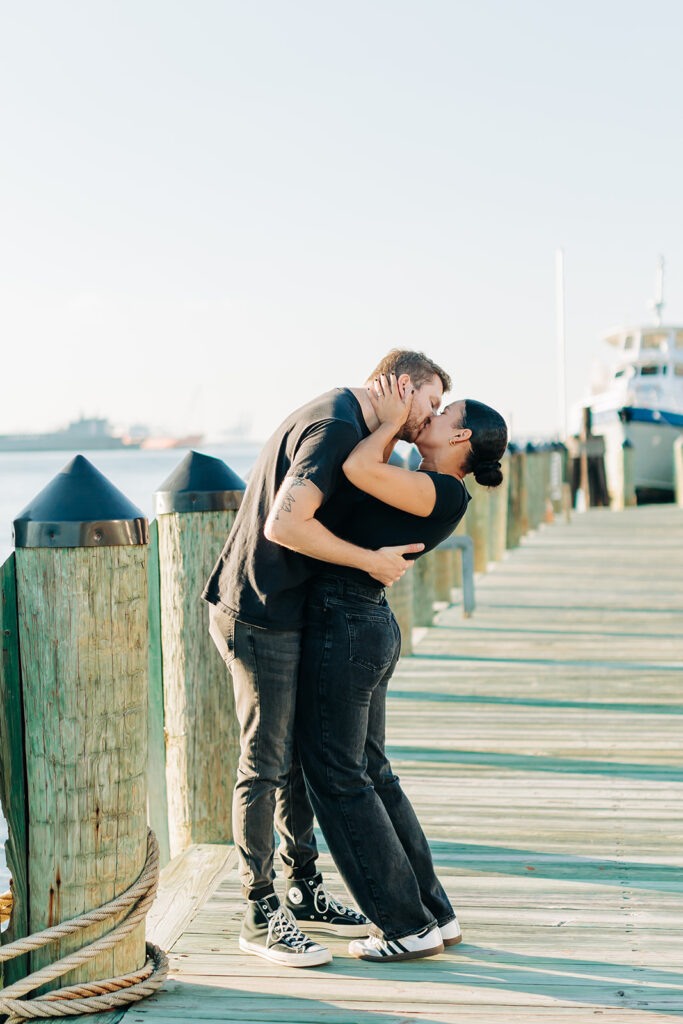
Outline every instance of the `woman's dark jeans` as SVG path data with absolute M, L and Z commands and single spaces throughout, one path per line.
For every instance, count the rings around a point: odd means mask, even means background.
M 430 849 L 414 811 L 385 755 L 385 706 L 387 686 L 400 654 L 400 631 L 382 591 L 326 574 L 311 584 L 302 647 L 296 718 L 297 742 L 311 802 L 335 863 L 361 910 L 387 939 L 397 939 L 438 923 L 443 926 L 455 913 L 435 874 Z

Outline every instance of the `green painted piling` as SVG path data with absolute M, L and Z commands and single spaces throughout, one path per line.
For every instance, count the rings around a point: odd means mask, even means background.
M 27 881 L 28 859 L 27 812 L 25 779 L 24 775 L 25 761 L 22 700 L 19 652 L 15 570 L 15 557 L 13 553 L 0 568 L 0 796 L 4 816 L 8 824 L 8 838 L 5 844 L 6 863 L 11 874 L 13 906 L 8 928 L 0 934 L 0 941 L 5 945 L 28 934 L 28 892 Z M 10 984 L 28 973 L 27 957 L 22 957 L 5 963 L 2 977 L 5 984 Z
M 28 912 L 25 928 L 34 933 L 105 904 L 128 888 L 140 874 L 146 859 L 148 625 L 147 604 L 147 519 L 81 455 L 72 461 L 15 520 L 17 601 L 24 728 L 26 795 Z M 67 976 L 69 983 L 111 977 L 140 968 L 145 960 L 145 927 L 142 921 L 129 937 Z M 78 949 L 117 925 L 125 913 L 58 943 L 57 956 Z M 31 953 L 32 971 L 54 960 L 55 946 Z
M 161 640 L 161 625 L 158 523 L 155 519 L 150 525 L 150 537 L 148 567 L 149 647 L 148 753 L 147 773 L 148 777 L 148 821 L 157 836 L 161 868 L 170 860 L 168 801 L 166 783 L 166 744 L 164 726 L 163 674 Z
M 193 843 L 226 843 L 232 840 L 231 806 L 239 752 L 239 728 L 235 712 L 233 693 L 226 667 L 208 633 L 208 606 L 200 600 L 201 591 L 217 560 L 234 521 L 245 485 L 221 460 L 191 452 L 156 492 L 159 556 L 159 611 L 162 667 L 168 825 L 170 856 L 175 857 Z

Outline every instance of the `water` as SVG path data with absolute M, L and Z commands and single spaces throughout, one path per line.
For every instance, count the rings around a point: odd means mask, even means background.
M 0 453 L 0 565 L 12 551 L 12 521 L 73 457 L 67 452 L 35 452 L 31 453 Z M 185 456 L 186 450 L 172 449 L 163 451 L 99 451 L 86 453 L 86 457 L 148 517 L 153 518 L 153 493 Z M 202 452 L 223 459 L 236 473 L 244 478 L 253 464 L 261 448 L 261 443 L 246 443 L 202 447 Z M 9 888 L 9 878 L 4 853 L 4 843 L 7 837 L 7 825 L 0 815 L 0 893 Z
M 73 457 L 69 452 L 33 452 L 29 453 L 0 453 L 0 565 L 12 551 L 12 521 Z M 154 513 L 153 504 L 153 493 L 185 456 L 188 450 L 172 449 L 161 451 L 142 450 L 87 452 L 86 456 L 102 473 L 151 519 Z M 261 448 L 261 443 L 244 442 L 239 444 L 203 447 L 202 452 L 222 459 L 243 478 L 253 464 Z

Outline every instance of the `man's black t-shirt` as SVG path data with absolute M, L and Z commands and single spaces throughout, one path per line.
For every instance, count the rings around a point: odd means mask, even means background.
M 436 503 L 429 517 L 421 517 L 387 505 L 372 497 L 366 495 L 349 508 L 343 521 L 339 523 L 335 532 L 342 538 L 360 546 L 371 549 L 413 543 L 424 543 L 424 550 L 416 554 L 406 554 L 405 558 L 412 560 L 431 550 L 450 535 L 465 514 L 470 497 L 462 481 L 449 475 L 420 470 L 427 473 L 434 483 L 436 490 Z M 382 589 L 382 584 L 361 570 L 342 566 L 325 566 L 320 570 Z
M 202 594 L 205 601 L 222 607 L 246 623 L 276 629 L 296 629 L 302 625 L 307 582 L 319 569 L 321 563 L 267 540 L 263 531 L 279 487 L 287 475 L 312 481 L 325 496 L 317 516 L 333 533 L 359 494 L 345 479 L 341 466 L 355 445 L 370 433 L 358 401 L 349 388 L 339 388 L 322 395 L 290 415 L 267 442 L 252 470 L 246 492 L 227 541 Z

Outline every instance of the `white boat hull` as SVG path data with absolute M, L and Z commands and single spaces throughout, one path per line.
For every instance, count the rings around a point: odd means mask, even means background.
M 635 486 L 639 501 L 646 500 L 665 500 L 673 498 L 674 479 L 673 443 L 683 432 L 683 416 L 636 409 L 629 411 L 635 418 L 623 419 L 616 410 L 595 414 L 591 433 L 603 436 L 605 440 L 605 468 L 610 496 L 618 490 L 618 482 L 621 478 L 621 464 L 623 444 L 627 440 L 634 446 Z

